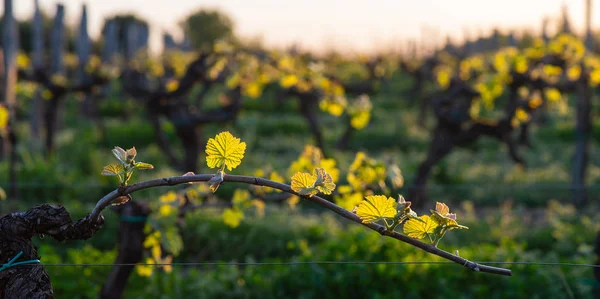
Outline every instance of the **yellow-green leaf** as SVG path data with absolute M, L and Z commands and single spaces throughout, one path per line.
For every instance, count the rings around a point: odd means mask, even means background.
M 134 165 L 136 169 L 143 170 L 153 169 L 155 167 L 151 164 L 142 162 L 136 162 Z
M 397 205 L 396 201 L 392 198 L 384 195 L 373 195 L 368 197 L 360 203 L 356 210 L 356 214 L 360 217 L 363 223 L 369 223 L 377 221 L 386 218 L 390 219 L 395 217 L 397 213 L 396 207 Z
M 424 215 L 420 217 L 421 221 L 416 219 L 409 219 L 404 225 L 403 230 L 406 235 L 413 238 L 420 239 L 424 239 L 429 233 L 429 235 L 433 234 L 435 229 L 439 225 L 434 221 L 427 215 Z
M 316 168 L 313 173 L 313 174 L 316 178 L 314 185 L 317 190 L 324 194 L 331 194 L 335 188 L 336 186 L 331 176 L 322 168 Z
M 296 192 L 301 195 L 305 195 L 312 196 L 318 193 L 318 191 L 315 187 L 315 183 L 317 179 L 317 177 L 308 173 L 302 173 L 298 172 L 292 176 L 291 186 L 292 190 Z
M 246 143 L 239 140 L 241 139 L 234 137 L 230 132 L 223 132 L 208 140 L 206 151 L 207 156 L 206 158 L 208 166 L 211 168 L 227 167 L 230 171 L 240 165 L 242 159 L 243 159 L 246 147 Z
M 116 176 L 121 174 L 124 173 L 124 170 L 122 165 L 120 164 L 111 164 L 104 167 L 101 173 L 101 175 L 106 176 Z

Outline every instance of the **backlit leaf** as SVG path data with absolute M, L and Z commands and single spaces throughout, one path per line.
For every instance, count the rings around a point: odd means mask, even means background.
M 356 214 L 360 217 L 363 223 L 369 223 L 377 221 L 386 218 L 392 219 L 396 216 L 397 212 L 396 208 L 397 204 L 393 198 L 382 195 L 373 195 L 368 197 L 360 203 L 356 210 Z
M 242 159 L 243 159 L 246 147 L 246 143 L 239 140 L 241 139 L 234 137 L 230 132 L 223 132 L 208 140 L 206 151 L 207 156 L 206 158 L 208 166 L 211 168 L 227 167 L 230 171 L 240 165 Z
M 313 173 L 313 176 L 317 177 L 316 178 L 316 180 L 314 184 L 315 188 L 322 193 L 327 195 L 332 193 L 336 186 L 333 182 L 332 178 L 328 173 L 327 174 L 323 168 L 316 168 Z
M 429 235 L 433 234 L 438 224 L 434 221 L 427 215 L 422 215 L 424 216 L 419 217 L 422 221 L 415 219 L 409 219 L 404 225 L 403 230 L 406 235 L 413 238 L 420 239 L 424 239 L 429 233 Z
M 292 190 L 296 192 L 301 195 L 305 195 L 312 196 L 320 192 L 315 188 L 315 184 L 317 177 L 308 173 L 302 173 L 298 172 L 292 176 L 291 186 Z
M 112 150 L 113 155 L 122 163 L 126 163 L 127 156 L 127 152 L 122 148 L 117 146 Z
M 136 169 L 143 170 L 153 169 L 155 167 L 151 164 L 142 162 L 136 162 L 134 165 Z
M 104 167 L 101 173 L 101 175 L 106 176 L 116 176 L 121 174 L 124 173 L 124 170 L 122 165 L 120 164 L 111 164 Z

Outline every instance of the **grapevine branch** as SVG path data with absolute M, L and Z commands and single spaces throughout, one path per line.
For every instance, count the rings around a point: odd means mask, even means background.
M 412 245 L 433 254 L 454 262 L 472 270 L 476 271 L 508 276 L 512 276 L 511 270 L 507 269 L 481 265 L 445 251 L 429 244 L 424 243 L 394 231 L 389 231 L 383 226 L 373 223 L 363 223 L 359 217 L 353 213 L 325 199 L 318 196 L 307 197 L 294 192 L 289 185 L 284 184 L 269 180 L 250 176 L 230 175 L 226 175 L 222 178 L 224 182 L 233 182 L 268 187 L 299 196 L 330 210 L 345 218 L 365 226 L 384 235 Z M 101 216 L 101 212 L 110 205 L 112 201 L 123 195 L 127 195 L 140 190 L 162 186 L 170 186 L 196 182 L 205 182 L 210 180 L 215 175 L 209 174 L 196 174 L 198 175 L 179 176 L 152 180 L 141 182 L 127 186 L 121 187 L 109 193 L 99 200 L 92 212 L 88 217 L 93 221 Z

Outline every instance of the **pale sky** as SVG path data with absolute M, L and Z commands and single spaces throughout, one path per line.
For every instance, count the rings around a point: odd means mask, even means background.
M 574 28 L 580 31 L 583 27 L 584 0 L 372 0 L 91 0 L 38 0 L 45 11 L 54 14 L 57 3 L 64 3 L 69 24 L 78 22 L 82 4 L 87 2 L 88 8 L 90 33 L 96 38 L 106 16 L 122 13 L 135 13 L 149 21 L 151 28 L 151 46 L 155 51 L 161 47 L 161 32 L 165 30 L 179 36 L 178 22 L 197 8 L 217 8 L 229 14 L 236 23 L 236 32 L 244 37 L 262 36 L 267 45 L 286 46 L 296 42 L 303 48 L 319 50 L 333 48 L 358 52 L 384 47 L 399 47 L 402 41 L 412 38 L 423 38 L 443 40 L 446 35 L 462 38 L 465 31 L 472 35 L 481 32 L 487 32 L 496 25 L 507 29 L 525 27 L 539 31 L 543 16 L 550 16 L 556 20 L 560 15 L 560 6 L 567 3 Z M 33 0 L 13 0 L 17 18 L 29 18 L 33 12 Z M 600 26 L 600 2 L 593 9 L 593 24 Z M 424 26 L 440 32 L 434 33 L 430 30 L 423 31 Z

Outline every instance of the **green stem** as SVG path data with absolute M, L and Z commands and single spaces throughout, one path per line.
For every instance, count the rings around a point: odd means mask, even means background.
M 386 218 L 383 218 L 384 224 L 385 222 L 386 230 L 390 231 L 391 226 L 390 225 L 387 221 Z
M 445 227 L 444 230 L 443 228 L 439 238 L 436 241 L 434 245 L 436 248 L 442 238 L 444 237 L 447 231 L 447 230 Z

